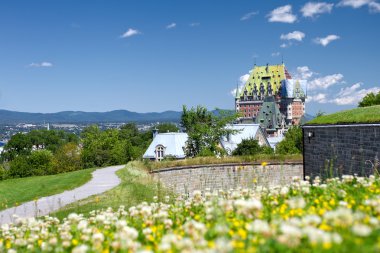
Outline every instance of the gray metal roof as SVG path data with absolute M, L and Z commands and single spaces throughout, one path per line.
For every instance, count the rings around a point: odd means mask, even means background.
M 233 152 L 242 141 L 244 139 L 256 138 L 258 131 L 262 131 L 260 129 L 260 125 L 258 124 L 233 124 L 235 125 L 231 125 L 227 126 L 227 129 L 240 130 L 238 133 L 223 137 L 221 141 L 221 144 L 225 150 L 229 153 Z
M 276 145 L 284 139 L 284 136 L 282 135 L 274 137 L 267 137 L 267 139 L 271 147 L 271 148 L 275 150 Z
M 188 137 L 187 133 L 160 133 L 155 136 L 155 137 L 144 154 L 142 158 L 155 158 L 156 156 L 155 151 L 157 146 L 161 145 L 164 146 L 165 150 L 164 152 L 164 156 L 172 156 L 178 158 L 185 158 L 186 156 L 184 152 L 184 148 L 186 144 Z

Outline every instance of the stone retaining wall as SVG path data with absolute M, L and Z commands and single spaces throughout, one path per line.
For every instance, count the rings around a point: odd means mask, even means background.
M 270 186 L 289 183 L 293 177 L 298 177 L 303 178 L 303 166 L 302 162 L 295 162 L 293 163 L 273 163 L 263 166 L 260 164 L 232 164 L 210 165 L 182 167 L 163 169 L 151 173 L 153 177 L 178 194 L 186 194 L 191 193 L 196 190 L 204 191 L 205 189 L 216 190 L 222 189 L 227 190 L 232 188 L 245 187 L 252 187 L 256 184 L 266 186 Z
M 377 163 L 380 156 L 380 124 L 353 124 L 351 125 L 328 125 L 314 126 L 316 125 L 303 126 L 304 153 L 305 169 L 305 175 L 312 177 L 318 176 L 329 177 L 340 176 L 346 174 L 357 174 L 363 176 L 367 176 L 374 173 L 373 165 Z

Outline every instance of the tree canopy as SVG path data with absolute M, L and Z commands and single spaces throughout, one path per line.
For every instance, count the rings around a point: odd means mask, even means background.
M 276 149 L 276 153 L 283 154 L 297 154 L 301 153 L 303 149 L 302 144 L 302 129 L 298 126 L 293 126 L 286 132 L 285 137 L 281 142 L 277 144 Z
M 217 110 L 217 116 L 202 106 L 198 106 L 189 110 L 186 106 L 183 106 L 183 110 L 181 118 L 181 126 L 184 128 L 188 135 L 188 140 L 186 144 L 185 151 L 186 155 L 191 157 L 205 155 L 216 155 L 225 152 L 219 147 L 219 143 L 222 136 L 235 133 L 237 130 L 227 129 L 225 125 L 232 123 L 237 119 L 238 115 L 234 113 L 234 114 L 221 110 Z
M 377 94 L 373 93 L 374 92 L 369 93 L 360 101 L 358 106 L 360 107 L 364 107 L 376 105 L 380 105 L 380 90 Z

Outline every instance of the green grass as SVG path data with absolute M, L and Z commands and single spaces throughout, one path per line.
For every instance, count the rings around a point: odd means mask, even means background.
M 0 181 L 0 210 L 15 206 L 21 203 L 33 200 L 38 198 L 52 195 L 60 193 L 66 190 L 69 190 L 77 187 L 89 181 L 92 177 L 91 173 L 95 169 L 87 169 L 54 175 L 12 179 Z
M 205 165 L 216 164 L 242 163 L 257 162 L 259 163 L 264 162 L 294 162 L 294 161 L 298 162 L 302 161 L 302 154 L 292 155 L 270 155 L 260 154 L 262 155 L 250 156 L 231 156 L 219 158 L 213 157 L 202 157 L 190 158 L 182 160 L 164 161 L 166 160 L 160 162 L 144 161 L 144 167 L 150 170 L 158 170 L 163 168 L 167 168 L 185 166 Z
M 210 164 L 235 163 L 253 162 L 290 161 L 302 161 L 302 155 L 289 155 L 285 156 L 273 155 L 260 155 L 258 156 L 251 156 L 229 157 L 222 158 L 208 157 L 201 157 L 197 158 L 173 161 L 151 162 L 147 161 L 143 162 L 136 161 L 128 163 L 126 167 L 116 172 L 121 180 L 120 185 L 102 194 L 93 196 L 68 205 L 64 207 L 60 210 L 52 214 L 61 219 L 66 218 L 68 214 L 73 213 L 88 215 L 91 211 L 96 210 L 105 209 L 109 207 L 116 209 L 122 204 L 128 208 L 139 204 L 142 202 L 152 202 L 154 196 L 157 196 L 159 201 L 162 201 L 166 195 L 174 196 L 174 194 L 152 179 L 147 171 L 171 167 Z
M 144 201 L 149 202 L 153 201 L 154 196 L 157 196 L 161 202 L 165 195 L 172 195 L 171 193 L 163 188 L 151 178 L 147 171 L 140 162 L 130 162 L 126 167 L 116 172 L 122 182 L 116 187 L 102 194 L 93 196 L 68 205 L 64 207 L 60 210 L 52 214 L 52 215 L 61 219 L 74 212 L 79 214 L 81 213 L 85 215 L 94 210 L 104 209 L 110 207 L 116 209 L 121 205 L 128 207 L 136 205 Z
M 310 121 L 305 125 L 332 124 L 338 124 L 361 123 L 380 123 L 380 105 L 376 105 L 376 106 L 356 108 L 355 109 L 343 111 L 332 114 L 321 116 Z

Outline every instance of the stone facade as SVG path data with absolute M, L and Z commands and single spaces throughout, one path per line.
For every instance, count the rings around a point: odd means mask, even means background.
M 380 156 L 380 124 L 359 124 L 355 125 L 345 125 L 303 126 L 304 157 L 305 175 L 313 177 L 318 176 L 326 177 L 339 176 L 346 174 L 355 174 L 366 176 L 374 173 L 373 165 Z
M 281 185 L 291 182 L 292 178 L 295 177 L 303 178 L 303 167 L 301 162 L 294 163 L 273 163 L 269 164 L 264 167 L 260 164 L 234 164 L 181 167 L 165 169 L 152 172 L 152 176 L 167 187 L 179 194 L 190 194 L 196 190 L 200 190 L 203 191 L 207 189 L 213 190 L 217 190 L 221 189 L 226 190 L 242 187 L 253 187 L 256 185 L 268 186 Z

